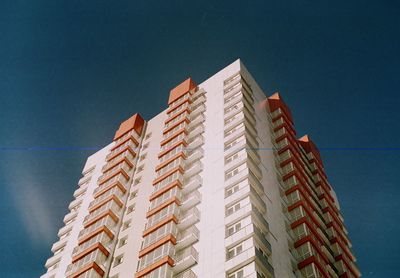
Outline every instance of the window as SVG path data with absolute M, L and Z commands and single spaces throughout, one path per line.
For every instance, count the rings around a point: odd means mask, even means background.
M 137 197 L 138 191 L 136 190 L 130 194 L 130 200 L 135 199 L 133 198 Z
M 225 180 L 227 180 L 231 178 L 240 172 L 246 169 L 248 164 L 244 163 L 235 168 L 231 170 L 226 172 L 225 175 Z
M 114 259 L 114 267 L 120 265 L 123 261 L 123 255 L 121 255 L 117 257 Z
M 125 230 L 130 227 L 131 227 L 131 220 L 124 222 L 123 225 L 123 230 Z
M 226 235 L 227 237 L 230 236 L 238 231 L 242 228 L 241 222 L 237 222 L 239 223 L 236 223 L 228 227 L 226 231 Z
M 150 137 L 151 139 L 152 133 L 153 132 L 150 132 L 146 134 L 145 139 L 146 140 L 148 140 Z
M 127 210 L 127 214 L 128 214 L 134 211 L 135 209 L 135 204 L 134 204 L 130 206 L 129 206 Z
M 142 150 L 144 150 L 148 148 L 149 147 L 149 143 L 147 143 L 143 145 Z
M 140 183 L 141 181 L 141 177 L 139 177 L 134 180 L 134 185 L 136 185 Z
M 141 165 L 137 168 L 136 173 L 140 173 L 142 170 L 143 172 L 144 166 L 145 165 Z
M 226 189 L 225 196 L 226 197 L 232 196 L 231 195 L 239 190 L 239 184 L 237 184 L 233 186 L 228 189 Z
M 240 244 L 230 249 L 228 249 L 227 254 L 227 260 L 228 260 L 236 256 L 243 251 L 243 248 L 242 244 Z
M 243 278 L 244 276 L 244 272 L 242 268 L 241 270 L 239 270 L 229 275 L 228 278 Z
M 239 170 L 237 167 L 236 169 L 229 171 L 225 176 L 226 181 L 228 179 L 229 179 L 235 175 L 239 172 Z
M 128 239 L 127 236 L 125 237 L 121 239 L 120 239 L 119 243 L 119 247 L 121 247 L 127 244 Z
M 146 158 L 147 154 L 146 152 L 145 154 L 141 155 L 139 160 L 142 161 Z
M 225 164 L 227 164 L 231 162 L 237 158 L 238 158 L 239 154 L 240 153 L 236 153 L 230 156 L 225 159 Z
M 240 203 L 237 203 L 231 206 L 226 209 L 226 216 L 228 216 L 232 214 L 236 211 L 239 210 L 241 206 L 240 207 Z

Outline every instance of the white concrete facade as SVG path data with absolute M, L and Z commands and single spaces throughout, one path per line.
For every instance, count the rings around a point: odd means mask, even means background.
M 116 158 L 108 160 L 120 138 L 88 158 L 79 187 L 70 206 L 71 211 L 63 221 L 67 224 L 59 232 L 60 240 L 53 245 L 54 256 L 45 263 L 49 271 L 42 278 L 77 277 L 143 278 L 172 277 L 188 278 L 199 277 L 203 278 L 226 277 L 230 278 L 253 277 L 275 277 L 282 278 L 301 277 L 293 249 L 292 233 L 288 229 L 288 215 L 283 208 L 288 206 L 280 184 L 271 126 L 271 117 L 265 103 L 267 97 L 241 62 L 239 59 L 170 103 L 170 107 L 143 125 L 143 130 L 135 135 L 137 139 L 134 162 L 127 174 L 126 193 L 120 193 L 123 206 L 121 214 L 116 216 L 118 223 L 106 245 L 92 251 L 79 236 L 83 228 L 85 217 L 98 208 L 93 205 L 96 187 Z M 178 153 L 179 149 L 168 155 L 163 154 L 182 139 L 187 141 L 183 158 L 174 158 L 173 154 Z M 179 110 L 190 109 L 187 115 L 187 123 L 183 122 L 169 132 L 169 128 L 182 118 Z M 168 187 L 175 177 L 183 183 L 181 187 Z M 178 130 L 180 126 L 186 131 L 175 138 L 174 130 Z M 169 172 L 180 166 L 182 171 L 170 176 Z M 100 252 L 101 258 L 90 258 L 91 252 Z M 171 224 L 169 233 L 158 231 Z M 81 256 L 74 248 L 83 249 L 85 257 Z M 173 217 L 166 224 L 162 224 L 169 216 Z M 88 266 L 91 261 L 97 264 Z M 77 248 L 79 238 L 81 247 Z M 71 271 L 66 274 L 67 266 Z M 191 100 L 185 104 L 185 98 Z

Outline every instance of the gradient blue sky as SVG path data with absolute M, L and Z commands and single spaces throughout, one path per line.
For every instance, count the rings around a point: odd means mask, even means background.
M 400 9 L 397 1 L 248 1 L 219 1 L 214 3 L 179 1 L 31 1 L 3 1 L 0 5 L 0 241 L 0 277 L 37 277 L 46 270 L 43 266 L 60 227 L 87 156 L 109 143 L 120 122 L 138 111 L 148 120 L 165 108 L 169 90 L 190 74 L 198 83 L 240 57 L 267 95 L 279 90 L 293 112 L 299 136 L 308 132 L 320 148 L 330 181 L 338 195 L 359 265 L 364 277 L 399 277 L 400 192 L 399 185 L 400 147 L 398 126 L 400 118 L 399 75 Z

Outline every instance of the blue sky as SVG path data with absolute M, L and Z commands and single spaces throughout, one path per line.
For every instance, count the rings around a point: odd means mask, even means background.
M 87 156 L 110 142 L 120 122 L 138 111 L 148 120 L 166 107 L 169 90 L 190 75 L 199 83 L 239 57 L 268 95 L 279 91 L 291 108 L 299 135 L 308 133 L 320 148 L 331 184 L 337 192 L 363 277 L 397 277 L 399 256 L 400 208 L 399 169 L 400 163 L 399 124 L 400 88 L 399 77 L 400 8 L 396 1 L 250 1 L 217 1 L 213 2 L 163 1 L 15 1 L 0 1 L 0 212 L 0 241 L 3 251 L 0 255 L 1 277 L 37 277 L 46 270 L 43 266 L 60 227 Z

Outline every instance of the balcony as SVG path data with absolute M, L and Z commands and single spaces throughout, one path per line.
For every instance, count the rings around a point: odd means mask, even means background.
M 106 204 L 97 209 L 89 214 L 84 218 L 84 225 L 87 225 L 87 223 L 92 221 L 97 217 L 103 213 L 109 210 L 110 210 L 114 213 L 118 213 L 121 209 L 121 208 L 113 199 Z
M 97 250 L 93 252 L 92 252 L 81 259 L 75 263 L 69 265 L 65 273 L 67 277 L 71 275 L 78 275 L 79 271 L 81 271 L 85 266 L 91 264 L 89 263 L 95 262 L 103 271 L 104 273 L 104 268 L 103 264 L 106 262 L 107 258 L 101 251 Z
M 249 224 L 238 231 L 229 236 L 225 239 L 225 246 L 233 246 L 238 243 L 241 242 L 246 239 L 251 237 L 255 237 L 258 242 L 261 243 L 268 251 L 270 255 L 272 250 L 272 249 L 270 244 L 263 233 L 253 224 Z
M 101 278 L 104 276 L 102 275 L 101 275 L 93 269 L 89 269 L 91 270 L 87 271 L 78 277 L 81 278 Z
M 204 132 L 204 127 L 201 125 L 198 126 L 191 131 L 189 133 L 187 138 L 190 140 L 196 137 L 197 136 L 198 136 Z
M 236 255 L 235 256 L 228 259 L 225 264 L 225 269 L 229 272 L 234 268 L 239 268 L 253 261 L 254 261 L 254 256 L 255 254 L 254 247 L 251 247 L 247 249 Z
M 185 183 L 184 184 L 182 191 L 182 193 L 186 194 L 194 190 L 195 190 L 201 186 L 202 182 L 202 178 L 199 176 L 195 176 L 191 178 Z
M 57 234 L 60 238 L 61 241 L 61 237 L 72 230 L 72 225 L 69 224 L 61 228 L 60 229 Z
M 52 245 L 51 251 L 54 253 L 57 250 L 65 246 L 66 244 L 66 242 L 65 237 L 64 239 L 60 239 Z
M 183 249 L 193 244 L 199 240 L 199 230 L 195 227 L 197 226 L 191 226 L 191 227 L 179 234 L 178 237 L 176 244 L 176 249 L 179 250 Z
M 245 119 L 244 113 L 243 111 L 234 115 L 233 117 L 229 118 L 229 120 L 225 120 L 224 125 L 224 130 L 227 131 L 233 128 L 241 123 L 244 123 Z
M 271 125 L 273 129 L 277 128 L 277 127 L 281 126 L 286 122 L 282 119 L 284 118 L 279 118 L 279 119 L 273 122 L 272 123 Z
M 252 172 L 253 171 L 249 171 L 248 178 L 251 185 L 256 191 L 259 196 L 263 196 L 265 195 L 264 188 L 260 181 L 259 180 Z
M 117 172 L 121 172 L 123 173 L 125 178 L 128 179 L 125 175 L 129 175 L 131 168 L 132 167 L 128 166 L 124 161 L 124 163 L 117 166 L 108 171 L 100 177 L 98 181 L 99 183 L 100 184 L 109 179 L 111 178 L 109 177 L 115 176 Z
M 237 99 L 237 103 L 231 103 L 230 105 L 225 108 L 224 113 L 224 119 L 228 119 L 235 115 L 236 114 L 242 112 L 245 107 L 247 108 L 244 103 L 239 100 L 241 99 Z
M 279 151 L 280 150 L 290 145 L 290 141 L 286 138 L 285 138 L 282 140 L 278 141 L 277 145 L 276 143 L 276 147 Z
M 106 182 L 99 186 L 95 189 L 93 194 L 95 197 L 96 198 L 100 193 L 105 191 L 117 183 L 121 184 L 125 190 L 126 188 L 126 183 L 127 181 L 125 177 L 121 175 L 116 175 L 116 176 L 112 178 Z
M 252 158 L 251 159 L 255 162 L 255 164 L 259 165 L 261 162 L 260 156 L 259 155 L 256 150 L 248 148 L 249 149 L 246 149 L 248 156 Z
M 188 166 L 187 170 L 185 170 L 184 177 L 186 179 L 187 179 L 197 174 L 202 171 L 202 167 L 203 169 L 201 162 L 198 161 Z
M 255 175 L 258 180 L 261 180 L 262 178 L 262 172 L 259 166 L 259 165 L 256 164 L 252 161 L 254 160 L 248 159 L 246 163 L 247 163 L 247 166 L 251 172 Z
M 117 145 L 128 138 L 128 137 L 132 136 L 137 142 L 140 142 L 140 138 L 141 139 L 139 135 L 138 135 L 134 129 L 133 130 L 127 133 L 115 141 L 115 145 Z
M 187 210 L 191 208 L 200 203 L 201 199 L 201 195 L 199 191 L 196 190 L 186 195 L 182 198 L 182 202 L 180 208 L 182 210 Z
M 180 215 L 180 220 L 178 225 L 178 229 L 182 231 L 183 230 L 184 230 L 198 222 L 200 219 L 200 214 L 199 210 L 195 207 L 185 212 Z
M 78 212 L 76 211 L 71 211 L 64 217 L 63 221 L 65 224 L 74 219 L 78 214 Z
M 44 267 L 49 268 L 58 262 L 59 262 L 62 254 L 62 251 L 61 253 L 55 254 L 48 259 L 47 260 Z
M 242 199 L 245 197 L 250 196 L 250 199 L 252 203 L 256 205 L 256 207 L 260 209 L 263 213 L 266 212 L 266 207 L 265 203 L 260 197 L 253 187 L 248 183 L 244 185 L 241 185 L 241 188 L 237 191 L 235 192 L 225 199 L 225 203 L 229 203 L 227 204 L 233 203 L 237 200 Z
M 100 233 L 94 237 L 80 245 L 76 246 L 73 250 L 72 255 L 74 256 L 81 253 L 81 252 L 85 250 L 91 246 L 97 243 L 101 243 L 105 248 L 109 244 L 111 240 L 109 236 L 105 233 L 103 232 L 101 233 Z
M 238 73 L 237 73 L 225 80 L 223 84 L 224 84 L 224 90 L 227 90 L 231 87 L 238 83 L 241 79 L 241 76 L 239 71 Z
M 181 273 L 178 273 L 180 274 L 173 276 L 176 278 L 197 278 L 196 274 L 190 269 L 189 269 Z
M 132 141 L 130 140 L 128 141 L 117 148 L 113 150 L 106 156 L 106 160 L 110 160 L 114 158 L 119 153 L 126 148 L 131 148 L 131 150 L 136 151 L 137 151 L 137 147 L 135 143 Z
M 186 160 L 187 163 L 193 163 L 202 158 L 204 154 L 203 150 L 199 148 L 195 150 L 194 150 L 188 154 L 188 156 Z
M 293 163 L 291 162 L 285 165 L 285 166 L 281 168 L 282 172 L 282 173 L 284 176 L 290 173 L 295 171 L 296 169 Z
M 232 142 L 233 141 L 241 136 L 245 135 L 246 134 L 246 130 L 245 126 L 244 127 L 243 123 L 242 123 L 230 130 L 229 131 L 230 134 L 227 134 L 225 131 L 224 139 L 224 143 Z
M 196 264 L 198 260 L 198 252 L 193 247 L 189 247 L 176 254 L 174 258 L 175 264 L 173 268 L 174 272 L 177 273 L 181 272 L 186 269 Z
M 88 183 L 91 179 L 91 175 L 87 176 L 85 176 L 81 178 L 78 182 L 78 185 L 81 186 L 86 183 Z
M 102 167 L 102 172 L 105 172 L 114 167 L 121 162 L 125 164 L 126 162 L 122 159 L 124 158 L 128 160 L 129 162 L 133 163 L 134 159 L 134 157 L 129 151 L 125 151 L 123 156 L 119 156 L 114 158 L 111 160 L 107 162 L 107 164 Z
M 287 179 L 284 181 L 285 187 L 285 189 L 288 189 L 300 184 L 300 183 L 297 177 L 295 176 L 291 176 L 291 177 Z
M 77 206 L 81 203 L 82 203 L 83 200 L 81 199 L 76 199 L 74 200 L 69 204 L 68 209 L 72 210 L 71 209 L 76 206 Z
M 250 203 L 248 203 L 248 204 L 231 214 L 225 217 L 225 223 L 229 225 L 229 224 L 233 223 L 238 219 L 244 218 L 245 217 L 249 215 L 252 215 L 252 220 L 257 222 L 259 227 L 267 234 L 269 230 L 269 226 L 267 222 L 263 216 L 258 210 L 255 206 Z
M 266 235 L 262 233 L 260 229 L 255 226 L 254 227 L 254 233 L 257 237 L 256 238 L 258 239 L 268 252 L 268 255 L 271 255 L 272 253 L 272 247 L 268 240 L 267 241 Z
M 193 106 L 192 104 L 192 108 L 194 108 L 190 114 L 190 115 L 195 117 L 196 116 L 199 114 L 204 112 L 205 110 L 205 105 L 203 104 L 199 104 L 201 105 Z
M 204 122 L 205 119 L 203 115 L 201 114 L 198 115 L 190 118 L 190 122 L 188 126 L 189 131 L 193 129 L 198 125 Z
M 255 252 L 256 258 L 260 261 L 262 266 L 265 267 L 268 272 L 270 278 L 274 276 L 274 270 L 272 266 L 269 262 L 267 257 L 257 248 L 255 248 Z
M 204 95 L 203 93 L 202 95 L 196 98 L 192 103 L 191 107 L 195 107 L 200 104 L 205 102 L 206 100 L 205 96 Z
M 243 149 L 248 147 L 247 143 L 244 137 L 240 138 L 235 145 L 228 147 L 230 148 L 225 148 L 224 153 L 224 158 L 229 157 L 233 155 Z
M 288 134 L 288 132 L 286 128 L 284 127 L 282 127 L 282 128 L 276 131 L 273 136 L 275 140 L 276 139 L 277 139 L 283 136 Z
M 84 187 L 81 187 L 76 190 L 75 191 L 73 195 L 76 198 L 78 198 L 84 194 L 85 194 L 86 190 L 87 190 L 87 186 L 82 186 Z
M 270 114 L 272 119 L 274 119 L 279 116 L 279 115 L 283 113 L 282 109 L 280 108 L 277 109 Z
M 244 180 L 248 177 L 249 173 L 249 169 L 247 168 L 244 169 L 233 176 L 229 178 L 225 181 L 225 187 L 229 187 L 238 183 Z
M 204 143 L 204 139 L 202 135 L 198 136 L 191 141 L 189 143 L 187 148 L 190 150 L 194 150 L 199 147 Z
M 79 236 L 78 234 L 78 239 L 81 239 L 88 235 L 97 229 L 103 226 L 107 227 L 109 229 L 113 232 L 113 229 L 116 225 L 115 221 L 109 216 L 103 218 L 99 221 L 98 221 L 86 228 L 80 231 Z
M 96 206 L 102 202 L 107 198 L 113 195 L 117 197 L 118 197 L 118 199 L 122 200 L 124 195 L 126 195 L 117 187 L 114 188 L 101 195 L 94 200 L 89 204 L 89 208 L 92 208 Z

